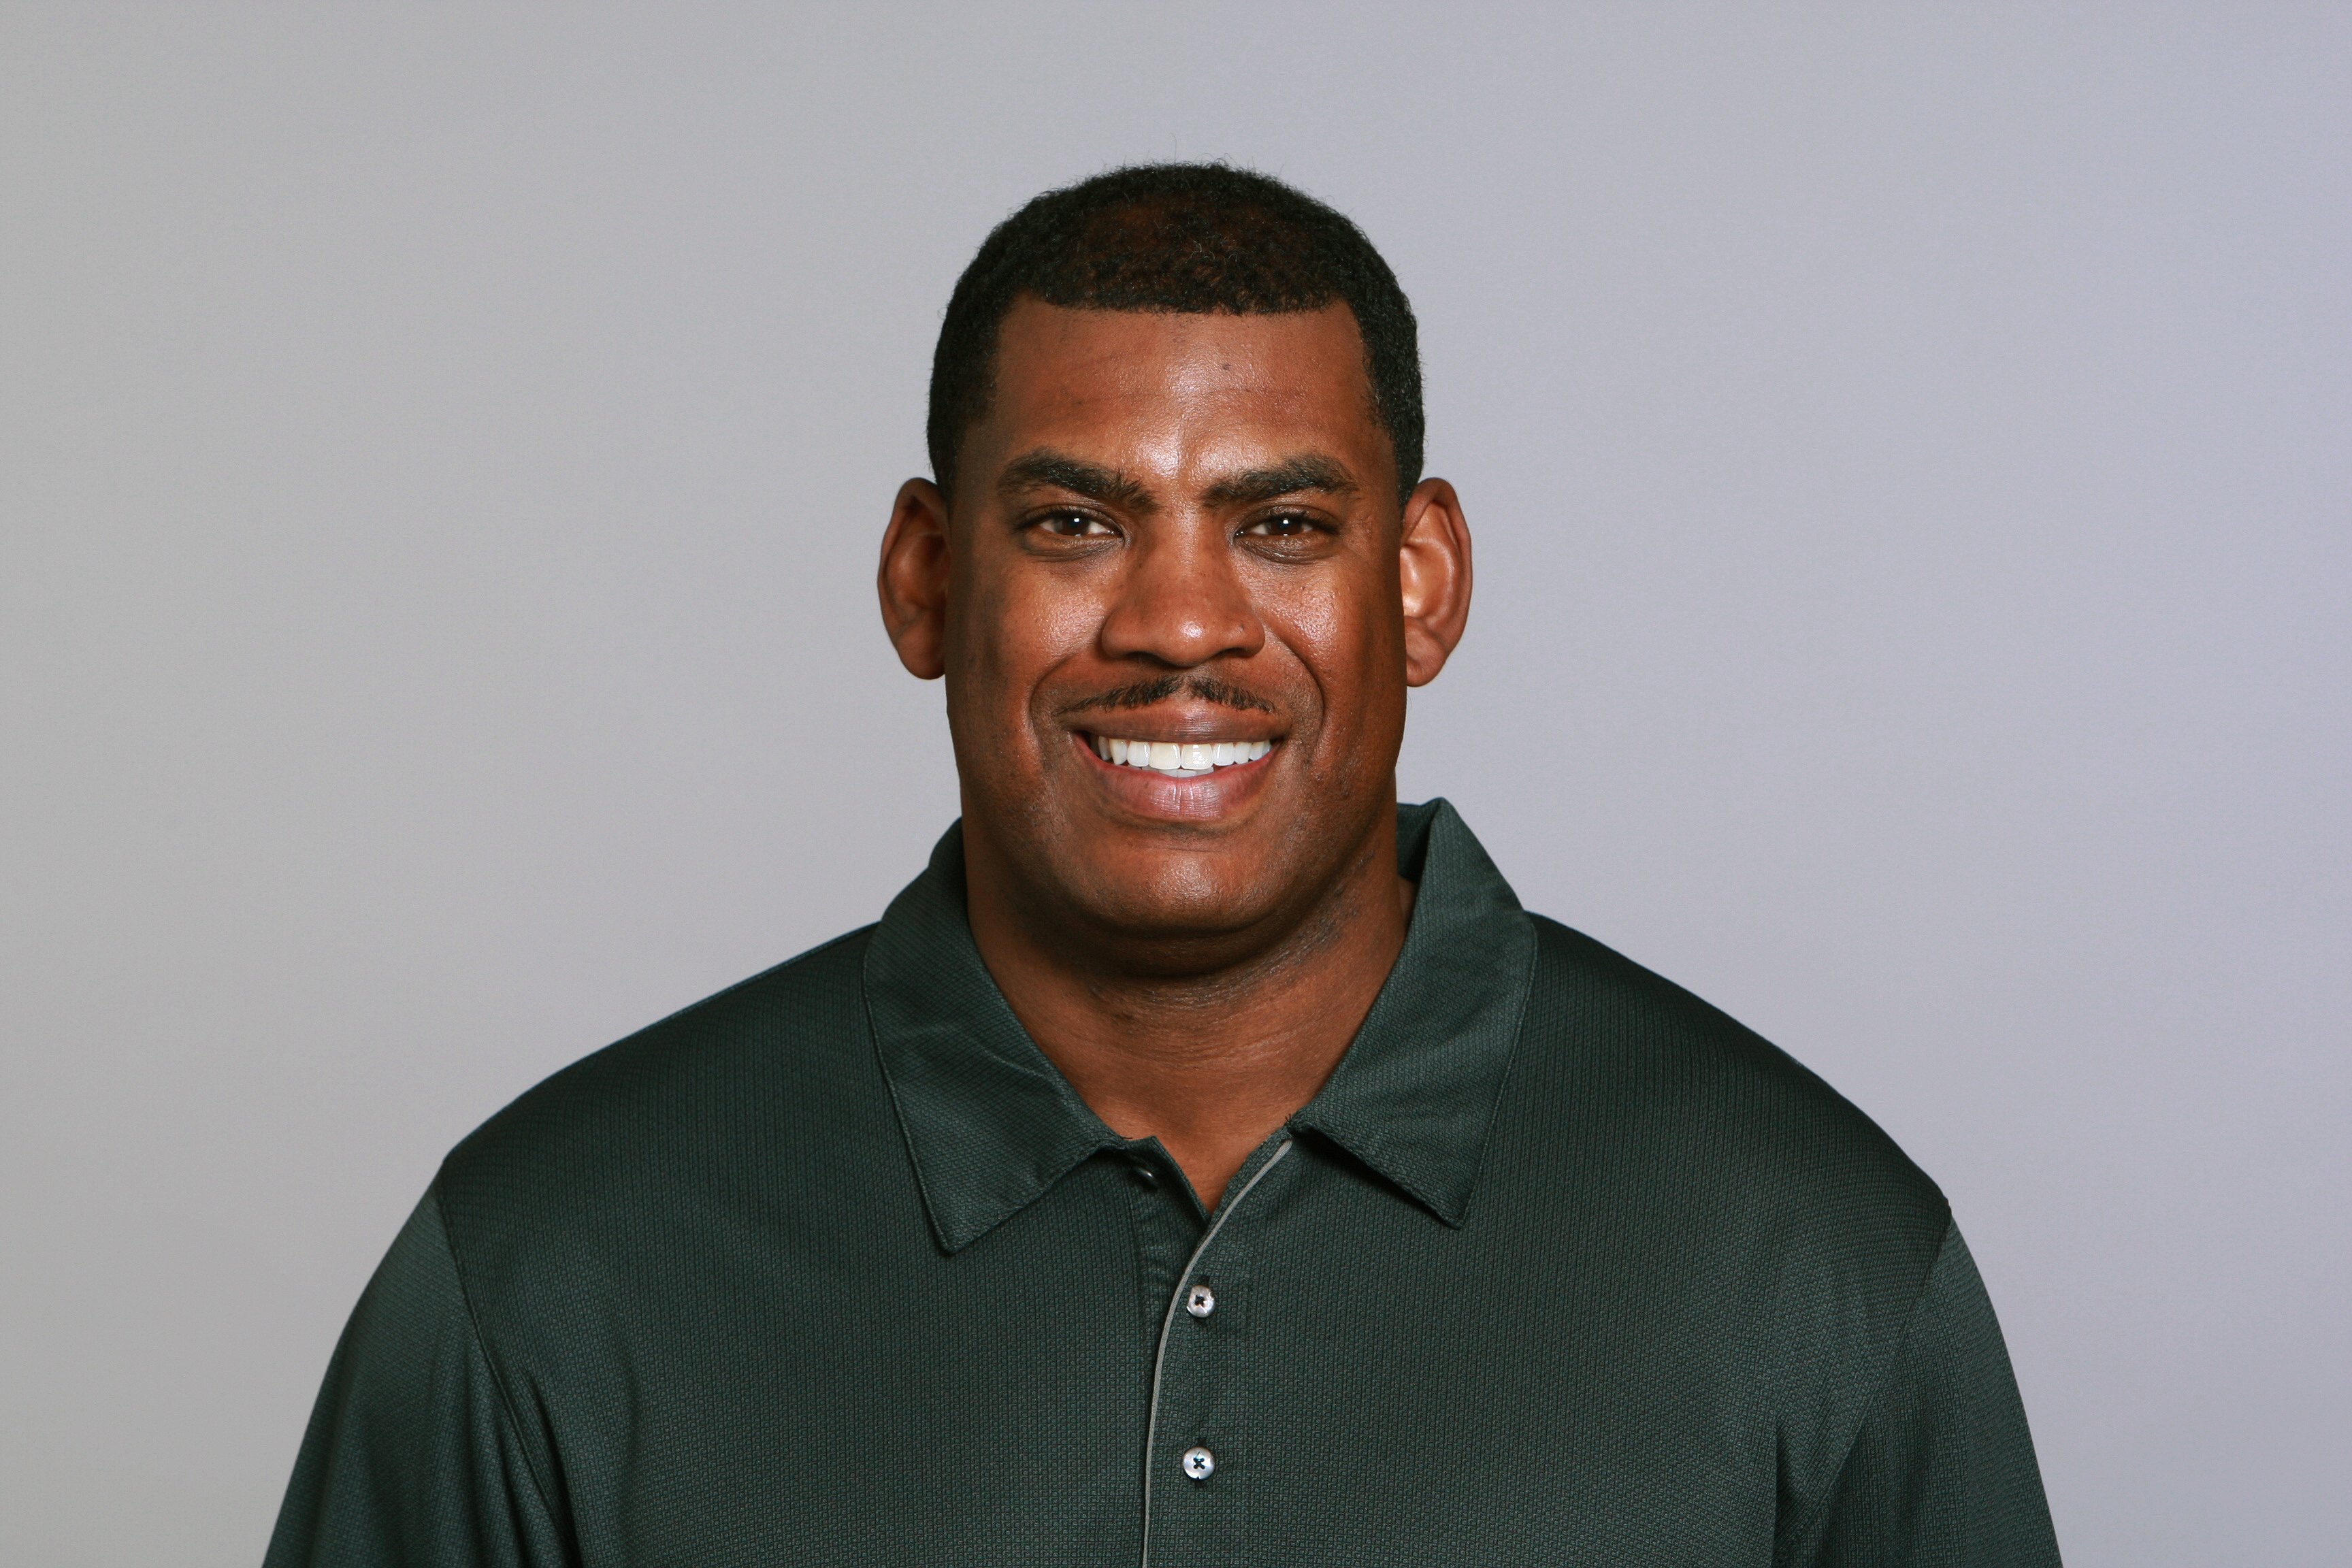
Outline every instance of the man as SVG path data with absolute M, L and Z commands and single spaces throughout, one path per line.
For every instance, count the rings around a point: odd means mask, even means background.
M 991 235 L 953 293 L 935 361 L 929 433 L 936 479 L 902 488 L 883 542 L 879 598 L 900 659 L 946 687 L 964 816 L 883 919 L 591 1057 L 527 1094 L 455 1150 L 362 1300 L 329 1373 L 270 1552 L 271 1563 L 2032 1564 L 2057 1560 L 2024 1420 L 1990 1309 L 1941 1194 L 1865 1118 L 1779 1051 L 1687 994 L 1567 928 L 1527 914 L 1451 807 L 1395 803 L 1406 689 L 1435 677 L 1465 630 L 1470 539 L 1453 488 L 1424 478 L 1414 319 L 1389 268 L 1348 220 L 1276 181 L 1217 165 L 1127 169 L 1035 200 Z

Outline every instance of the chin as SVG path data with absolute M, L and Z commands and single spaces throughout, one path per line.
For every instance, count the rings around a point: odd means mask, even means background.
M 1300 879 L 1273 856 L 1228 850 L 1213 854 L 1142 851 L 1125 846 L 1111 854 L 1076 856 L 1077 864 L 1064 863 L 1058 889 L 1041 889 L 1076 917 L 1077 929 L 1091 931 L 1124 946 L 1216 944 L 1244 937 L 1280 916 L 1284 889 L 1296 887 Z

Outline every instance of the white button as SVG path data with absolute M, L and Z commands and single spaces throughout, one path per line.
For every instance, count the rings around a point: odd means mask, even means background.
M 1205 1319 L 1214 1311 L 1216 1304 L 1215 1297 L 1208 1286 L 1203 1283 L 1193 1285 L 1187 1293 L 1184 1309 L 1196 1319 Z
M 1214 1471 L 1215 1463 L 1213 1454 L 1204 1447 L 1196 1445 L 1185 1451 L 1181 1459 L 1185 1474 L 1195 1482 L 1205 1482 Z

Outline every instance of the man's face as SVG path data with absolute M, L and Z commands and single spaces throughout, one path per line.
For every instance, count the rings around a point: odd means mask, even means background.
M 1003 322 L 990 413 L 966 434 L 945 544 L 943 622 L 939 632 L 968 837 L 1024 914 L 1089 939 L 1195 949 L 1304 920 L 1389 827 L 1408 678 L 1428 679 L 1444 656 L 1409 647 L 1400 541 L 1428 500 L 1400 509 L 1391 443 L 1374 418 L 1360 331 L 1345 306 L 1276 316 L 1066 310 L 1024 299 Z

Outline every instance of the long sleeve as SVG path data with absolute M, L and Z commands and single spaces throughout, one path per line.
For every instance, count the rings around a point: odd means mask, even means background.
M 333 1356 L 307 1431 L 265 1562 L 265 1568 L 554 1568 L 569 1558 L 467 1310 L 436 1190 L 419 1203 L 361 1299 Z
M 2059 1554 L 2024 1414 L 1999 1327 L 1979 1276 L 1957 1228 L 1950 1228 L 1924 1286 L 1883 1386 L 1862 1422 L 1827 1507 L 1801 1531 L 1783 1561 L 1836 1568 L 2056 1568 Z

